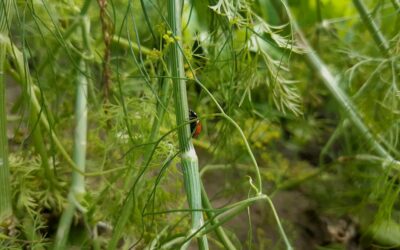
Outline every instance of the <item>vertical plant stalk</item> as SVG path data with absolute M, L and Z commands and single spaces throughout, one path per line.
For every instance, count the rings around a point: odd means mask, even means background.
M 391 0 L 392 3 L 394 8 L 395 8 L 397 12 L 400 12 L 400 1 L 398 0 Z
M 286 4 L 285 6 L 291 23 L 294 30 L 298 35 L 303 45 L 307 51 L 306 58 L 312 66 L 318 72 L 320 77 L 328 90 L 330 91 L 332 95 L 343 109 L 350 120 L 367 142 L 373 148 L 376 153 L 383 157 L 389 162 L 395 161 L 391 154 L 382 146 L 360 116 L 358 111 L 355 106 L 351 100 L 343 90 L 339 87 L 337 79 L 334 77 L 328 68 L 309 44 L 298 25 L 289 8 Z
M 111 19 L 107 13 L 107 9 L 108 1 L 106 0 L 97 0 L 100 10 L 100 19 L 102 27 L 103 39 L 105 45 L 103 59 L 103 74 L 102 78 L 104 95 L 104 103 L 107 103 L 109 100 L 109 96 L 111 80 L 110 57 L 111 59 L 111 44 L 113 36 L 113 24 Z
M 13 4 L 13 0 L 2 0 L 0 3 L 0 227 L 2 226 L 4 220 L 12 216 L 11 192 L 10 183 L 10 177 L 8 161 L 8 143 L 6 123 L 7 118 L 6 109 L 6 104 L 5 69 L 5 64 L 7 47 L 8 45 L 6 37 L 8 37 L 8 29 L 11 17 L 11 8 Z
M 191 140 L 191 136 L 189 124 L 189 113 L 186 89 L 186 83 L 184 79 L 185 75 L 183 66 L 182 43 L 180 40 L 181 36 L 181 10 L 182 2 L 179 0 L 168 0 L 168 23 L 173 35 L 175 38 L 175 42 L 170 44 L 168 59 L 169 70 L 172 78 L 174 99 L 175 105 L 176 120 L 178 128 L 178 132 L 179 144 L 181 152 L 181 161 L 186 192 L 190 209 L 194 209 L 191 214 L 192 218 L 191 232 L 196 231 L 203 225 L 203 215 L 201 209 L 202 210 L 200 177 L 198 167 L 198 158 Z M 208 243 L 205 235 L 198 238 L 199 249 L 208 249 Z M 180 126 L 186 123 L 186 126 Z
M 206 212 L 208 218 L 209 218 L 211 226 L 212 225 L 217 225 L 219 224 L 219 220 L 215 217 L 215 213 L 211 210 L 213 209 L 211 204 L 209 200 L 205 189 L 203 185 L 201 185 L 202 196 L 202 200 L 203 206 L 207 209 Z M 227 250 L 236 250 L 236 248 L 229 238 L 226 234 L 222 226 L 223 225 L 220 226 L 215 228 L 215 232 L 219 240 Z
M 77 167 L 81 172 L 85 172 L 86 151 L 87 137 L 87 103 L 88 85 L 88 81 L 87 76 L 80 72 L 79 73 L 77 81 L 78 83 L 77 89 L 76 112 L 75 110 L 76 118 L 76 126 L 74 142 L 74 147 L 73 158 L 75 163 Z M 76 171 L 72 172 L 72 188 L 73 192 L 81 198 L 85 193 L 85 183 L 84 176 Z M 87 66 L 83 58 L 80 62 L 80 71 L 84 72 L 88 72 Z
M 33 140 L 34 147 L 36 151 L 40 156 L 41 160 L 41 164 L 44 175 L 46 179 L 45 181 L 47 184 L 49 188 L 49 190 L 53 190 L 56 180 L 54 173 L 50 166 L 47 151 L 44 140 L 43 139 L 43 135 L 40 124 L 37 120 L 39 118 L 39 114 L 36 111 L 34 107 L 31 107 L 31 111 L 30 116 L 29 116 L 32 127 L 32 131 L 31 135 Z
M 74 146 L 73 159 L 77 169 L 79 172 L 74 170 L 72 173 L 72 180 L 70 190 L 68 197 L 68 205 L 61 217 L 56 236 L 56 241 L 54 249 L 65 249 L 66 243 L 68 238 L 69 232 L 73 217 L 76 208 L 85 213 L 85 209 L 79 204 L 84 200 L 85 192 L 85 177 L 81 174 L 85 172 L 87 133 L 87 111 L 88 79 L 88 69 L 84 58 L 81 58 L 80 61 L 77 80 L 76 104 L 75 108 L 76 124 L 74 140 Z M 90 47 L 88 38 L 90 26 L 90 19 L 85 15 L 82 20 L 82 37 L 85 51 L 90 54 Z
M 389 56 L 389 51 L 390 47 L 388 42 L 381 32 L 374 20 L 368 11 L 368 10 L 363 1 L 364 0 L 353 0 L 353 3 L 359 13 L 361 18 L 363 22 L 366 26 L 380 50 L 384 55 L 385 56 Z

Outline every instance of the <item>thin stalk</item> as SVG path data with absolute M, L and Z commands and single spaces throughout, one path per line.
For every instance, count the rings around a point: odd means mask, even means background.
M 69 201 L 67 206 L 64 210 L 62 215 L 60 219 L 59 225 L 57 230 L 55 242 L 53 250 L 59 250 L 66 249 L 66 246 L 70 229 L 70 225 L 76 208 L 75 204 Z
M 111 44 L 112 38 L 114 31 L 113 23 L 110 17 L 107 13 L 107 9 L 108 1 L 106 0 L 97 0 L 99 6 L 100 12 L 100 20 L 102 28 L 103 38 L 104 44 L 105 46 L 103 54 L 103 69 L 102 80 L 104 99 L 105 104 L 109 101 L 109 97 L 111 85 L 111 71 L 110 67 L 111 53 Z
M 379 143 L 375 136 L 368 127 L 362 119 L 358 111 L 355 106 L 351 100 L 347 95 L 339 86 L 337 78 L 334 77 L 326 65 L 319 57 L 310 45 L 304 36 L 295 19 L 286 4 L 287 13 L 291 21 L 294 31 L 297 33 L 307 52 L 305 53 L 307 61 L 311 64 L 319 75 L 328 90 L 330 91 L 332 95 L 343 109 L 350 120 L 364 138 L 368 144 L 369 143 L 376 153 L 390 161 L 395 161 L 391 154 Z
M 240 213 L 247 208 L 255 203 L 259 201 L 263 201 L 271 198 L 265 195 L 261 195 L 254 197 L 243 200 L 230 205 L 225 208 L 214 216 L 214 220 L 220 221 L 216 224 L 215 224 L 206 225 L 203 230 L 199 233 L 204 234 L 205 234 L 210 232 L 214 230 L 216 227 L 221 225 L 236 217 L 236 215 Z
M 400 12 L 400 1 L 398 0 L 391 0 L 392 3 L 397 12 Z
M 334 142 L 336 141 L 346 128 L 348 128 L 350 124 L 348 120 L 346 119 L 337 127 L 321 150 L 319 157 L 319 166 L 321 167 L 325 165 L 324 161 L 324 157 L 327 153 L 330 148 L 332 147 Z
M 229 221 L 234 218 L 240 213 L 244 210 L 258 201 L 266 201 L 272 210 L 273 216 L 276 220 L 278 227 L 280 233 L 283 238 L 284 243 L 287 250 L 294 250 L 290 243 L 284 231 L 272 201 L 267 195 L 262 194 L 255 197 L 249 198 L 228 206 L 228 207 L 223 209 L 223 211 L 217 214 L 212 218 L 208 221 L 214 220 L 212 221 L 218 221 L 218 223 L 212 224 L 211 223 L 203 226 L 196 231 L 186 237 L 180 244 L 183 244 L 188 241 L 193 237 L 198 234 L 203 235 L 207 234 L 213 231 L 218 227 Z
M 359 13 L 361 18 L 363 22 L 366 26 L 369 32 L 372 36 L 375 42 L 379 48 L 382 53 L 386 56 L 389 56 L 389 51 L 390 47 L 388 42 L 384 36 L 381 32 L 374 20 L 370 14 L 367 8 L 362 0 L 353 0 L 353 3 Z
M 0 2 L 0 227 L 6 219 L 12 217 L 11 191 L 10 185 L 10 177 L 8 161 L 8 143 L 6 121 L 7 121 L 6 106 L 6 98 L 5 75 L 4 73 L 7 48 L 7 39 L 3 39 L 8 36 L 9 25 L 11 21 L 11 8 L 13 4 L 13 0 L 6 0 Z
M 201 198 L 201 182 L 198 167 L 198 158 L 192 143 L 189 122 L 189 113 L 186 89 L 183 57 L 181 50 L 182 46 L 181 37 L 182 39 L 181 28 L 181 10 L 182 2 L 179 0 L 168 0 L 168 23 L 173 35 L 175 38 L 175 42 L 170 45 L 168 57 L 168 64 L 172 79 L 173 85 L 173 90 L 175 102 L 175 106 L 176 120 L 178 128 L 178 132 L 179 144 L 181 152 L 181 161 L 185 187 L 188 199 L 189 207 L 193 210 L 191 214 L 192 218 L 191 232 L 196 231 L 203 225 L 203 215 L 201 211 L 202 207 Z M 208 242 L 205 234 L 204 236 L 198 238 L 198 243 L 199 249 L 208 249 Z M 185 126 L 179 126 L 183 124 L 188 124 Z
M 151 243 L 143 250 L 150 250 L 157 249 L 157 245 L 161 242 L 160 241 L 165 234 L 166 236 L 170 229 L 170 226 L 168 225 L 162 229 L 161 232 L 160 232 L 156 235 L 155 239 L 151 241 Z
M 211 210 L 213 209 L 211 204 L 207 196 L 206 190 L 205 189 L 203 185 L 201 185 L 202 197 L 202 203 L 205 209 L 207 209 L 206 212 L 208 219 L 209 217 L 210 223 L 211 225 L 215 225 L 219 224 L 219 222 L 217 218 L 215 218 L 215 213 Z M 237 249 L 226 234 L 225 231 L 222 226 L 219 226 L 215 228 L 215 232 L 219 240 L 227 250 L 235 250 Z
M 43 138 L 44 138 L 42 133 L 40 124 L 37 120 L 38 114 L 35 114 L 35 110 L 32 108 L 31 114 L 29 118 L 30 118 L 32 125 L 33 129 L 31 134 L 33 141 L 34 147 L 36 151 L 40 156 L 41 160 L 41 165 L 46 179 L 45 180 L 49 186 L 48 185 L 49 190 L 53 190 L 54 185 L 56 180 L 55 177 L 54 173 L 51 168 L 49 162 L 49 160 L 46 147 Z
M 244 210 L 258 201 L 266 201 L 268 206 L 270 206 L 272 213 L 273 218 L 276 220 L 279 232 L 280 233 L 285 244 L 286 249 L 291 250 L 293 249 L 285 233 L 272 201 L 270 197 L 264 194 L 262 194 L 234 203 L 222 208 L 213 209 L 215 212 L 215 216 L 211 218 L 200 228 L 196 231 L 191 234 L 184 237 L 179 237 L 178 236 L 179 240 L 173 240 L 174 243 L 170 241 L 162 246 L 161 249 L 164 249 L 167 244 L 170 248 L 172 244 L 180 244 L 183 245 L 194 237 L 201 235 L 205 235 L 212 232 L 218 227 L 229 221 L 234 218 L 240 213 Z M 156 212 L 145 214 L 145 216 L 149 215 L 162 214 L 174 213 L 179 212 L 186 212 L 191 210 L 185 209 L 181 209 L 177 210 L 172 210 Z M 217 222 L 219 223 L 212 224 L 211 221 Z M 201 209 L 206 211 L 209 209 Z
M 77 168 L 81 171 L 72 171 L 72 180 L 68 197 L 68 205 L 61 218 L 56 237 L 56 241 L 54 249 L 64 249 L 67 241 L 71 224 L 76 208 L 80 208 L 80 202 L 84 199 L 85 193 L 85 177 L 79 172 L 86 172 L 85 171 L 86 154 L 87 134 L 87 92 L 89 79 L 87 66 L 85 61 L 82 57 L 80 61 L 77 79 L 76 106 L 75 108 L 76 123 L 74 145 L 73 159 Z M 86 16 L 82 18 L 82 37 L 85 51 L 90 54 L 90 48 L 88 36 L 90 27 L 90 19 Z M 80 210 L 85 210 L 81 208 Z
M 152 50 L 142 45 L 140 45 L 140 49 L 139 50 L 139 45 L 133 41 L 128 41 L 127 39 L 120 36 L 114 35 L 112 38 L 112 42 L 123 47 L 127 49 L 130 48 L 131 48 L 136 52 L 140 52 L 145 55 L 152 55 Z

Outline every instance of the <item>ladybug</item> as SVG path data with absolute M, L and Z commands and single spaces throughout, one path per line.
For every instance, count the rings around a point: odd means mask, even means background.
M 198 115 L 193 110 L 189 110 L 189 119 L 191 120 L 190 125 L 191 133 L 193 138 L 197 138 L 201 132 L 202 128 L 202 126 L 199 120 L 198 119 Z

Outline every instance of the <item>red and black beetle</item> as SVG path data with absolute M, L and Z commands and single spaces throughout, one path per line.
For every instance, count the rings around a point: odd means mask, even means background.
M 201 132 L 202 128 L 202 126 L 199 120 L 197 115 L 193 110 L 189 110 L 189 119 L 191 120 L 190 125 L 191 133 L 193 138 L 197 138 Z

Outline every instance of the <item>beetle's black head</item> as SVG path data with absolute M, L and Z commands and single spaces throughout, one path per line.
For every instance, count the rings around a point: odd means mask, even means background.
M 199 125 L 199 120 L 195 120 L 198 118 L 197 114 L 193 110 L 189 110 L 189 119 L 191 120 L 190 124 L 190 128 L 192 135 L 196 134 L 196 129 Z
M 198 118 L 197 113 L 192 110 L 189 110 L 189 116 L 190 120 L 193 120 Z

